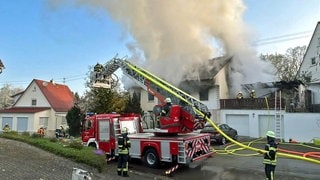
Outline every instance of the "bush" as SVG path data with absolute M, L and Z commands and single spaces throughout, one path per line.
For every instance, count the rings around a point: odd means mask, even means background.
M 80 142 L 72 141 L 69 145 L 70 147 L 75 149 L 79 149 L 79 150 L 83 148 L 83 146 Z
M 31 136 L 31 138 L 38 138 L 39 137 L 37 133 L 33 133 Z
M 25 131 L 26 132 L 22 132 L 21 135 L 24 136 L 30 136 L 30 133 Z

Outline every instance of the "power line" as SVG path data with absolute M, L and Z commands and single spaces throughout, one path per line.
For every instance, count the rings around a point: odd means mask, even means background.
M 253 46 L 259 46 L 261 45 L 272 44 L 287 41 L 298 39 L 306 38 L 311 36 L 313 31 L 304 31 L 302 32 L 301 32 L 289 34 L 278 36 L 268 38 L 264 38 L 256 41 L 254 42 Z
M 64 85 L 67 82 L 75 81 L 77 80 L 84 79 L 88 76 L 85 74 L 81 74 L 79 75 L 75 75 L 59 78 L 52 78 L 54 81 L 63 83 Z M 27 85 L 32 81 L 30 80 L 19 80 L 17 81 L 6 81 L 0 82 L 1 85 L 9 84 L 22 85 Z

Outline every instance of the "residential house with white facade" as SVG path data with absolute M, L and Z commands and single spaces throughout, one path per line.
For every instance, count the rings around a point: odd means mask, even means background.
M 22 93 L 15 94 L 17 95 L 14 98 L 15 102 L 11 108 L 0 110 L 0 126 L 3 127 L 7 122 L 12 130 L 19 132 L 28 132 L 32 133 L 37 131 L 40 127 L 44 127 L 46 130 L 46 136 L 54 136 L 55 130 L 61 126 L 67 127 L 66 116 L 67 112 L 73 107 L 74 101 L 74 96 L 72 92 L 68 86 L 62 84 L 58 84 L 52 81 L 47 82 L 42 80 L 34 79 Z
M 311 81 L 307 83 L 307 89 L 311 91 L 311 97 L 312 111 L 320 112 L 320 22 L 318 22 L 315 29 L 307 49 L 298 73 L 299 73 L 300 76 L 305 75 L 309 76 Z
M 229 88 L 227 82 L 227 75 L 229 64 L 233 57 L 217 57 L 219 58 L 210 59 L 206 65 L 210 67 L 208 72 L 207 69 L 209 68 L 203 68 L 203 72 L 199 72 L 199 79 L 188 79 L 182 82 L 178 87 L 185 92 L 198 99 L 207 106 L 212 115 L 212 119 L 219 119 L 219 108 L 220 110 L 219 100 L 222 98 L 227 98 L 229 93 L 228 90 Z M 155 104 L 159 104 L 159 100 L 151 94 L 142 88 L 137 86 L 129 89 L 131 93 L 136 92 L 140 98 L 141 107 L 144 112 L 152 111 Z
M 230 64 L 232 57 L 224 57 L 212 59 L 213 66 L 212 71 L 204 72 L 200 72 L 200 80 L 186 80 L 177 87 L 186 92 L 192 96 L 202 101 L 209 109 L 212 113 L 211 119 L 217 123 L 225 123 L 238 130 L 239 136 L 247 136 L 255 138 L 261 137 L 265 137 L 265 133 L 269 130 L 275 131 L 278 138 L 287 141 L 290 139 L 294 139 L 300 142 L 312 142 L 313 139 L 320 138 L 320 117 L 318 113 L 296 112 L 289 112 L 286 103 L 285 99 L 278 104 L 281 98 L 281 92 L 282 88 L 292 87 L 298 90 L 299 83 L 277 82 L 269 83 L 261 83 L 257 82 L 258 87 L 264 87 L 261 89 L 255 89 L 259 98 L 253 99 L 246 98 L 239 102 L 235 99 L 229 97 L 228 77 L 230 70 Z M 313 105 L 320 104 L 320 75 L 319 71 L 320 61 L 320 27 L 318 23 L 312 39 L 309 46 L 302 65 L 300 71 L 312 71 L 312 80 L 308 87 L 312 92 L 312 99 Z M 137 87 L 130 90 L 140 93 L 141 106 L 144 111 L 152 111 L 153 106 L 159 103 L 158 100 L 142 88 Z M 304 97 L 307 92 L 299 92 L 299 96 Z M 269 86 L 266 89 L 266 84 Z

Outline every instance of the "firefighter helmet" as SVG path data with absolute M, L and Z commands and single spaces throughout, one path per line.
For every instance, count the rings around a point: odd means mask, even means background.
M 128 129 L 125 127 L 121 129 L 121 134 L 123 134 L 128 133 Z
M 171 103 L 171 98 L 166 98 L 165 101 L 167 103 Z
M 272 131 L 267 131 L 266 136 L 268 137 L 275 138 L 275 133 Z

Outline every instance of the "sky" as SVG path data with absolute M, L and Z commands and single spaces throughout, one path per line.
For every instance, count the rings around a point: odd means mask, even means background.
M 119 57 L 130 56 L 135 56 L 136 45 L 145 51 L 145 60 L 166 57 L 161 53 L 156 57 L 152 57 L 154 50 L 150 50 L 152 46 L 159 45 L 154 39 L 160 39 L 175 44 L 187 44 L 191 41 L 183 40 L 183 34 L 173 41 L 171 37 L 157 36 L 153 39 L 152 31 L 170 26 L 166 22 L 173 24 L 190 19 L 197 15 L 189 16 L 192 12 L 186 10 L 193 9 L 191 1 L 182 8 L 178 6 L 181 1 L 177 0 L 171 5 L 156 1 L 151 1 L 147 3 L 143 1 L 122 1 L 118 4 L 113 4 L 113 1 L 92 0 L 90 4 L 83 0 L 34 0 L 30 1 L 16 0 L 0 0 L 0 58 L 6 67 L 0 75 L 0 87 L 6 84 L 25 89 L 33 79 L 38 79 L 50 81 L 51 79 L 58 83 L 65 84 L 73 91 L 82 95 L 86 89 L 85 83 L 88 76 L 89 68 L 99 62 L 103 64 L 119 53 Z M 229 10 L 215 9 L 216 5 L 208 6 L 203 12 L 203 17 L 196 17 L 200 20 L 191 22 L 205 29 L 197 30 L 197 34 L 208 30 L 210 35 L 215 35 L 226 42 L 226 48 L 235 52 L 237 48 L 235 44 L 239 41 L 243 42 L 242 33 L 249 39 L 249 43 L 257 54 L 284 53 L 289 48 L 306 45 L 307 46 L 317 23 L 320 19 L 320 0 L 268 0 L 264 1 L 254 0 L 233 0 L 233 5 L 221 1 L 217 3 L 219 8 L 224 8 Z M 146 25 L 140 20 L 147 20 L 138 12 L 144 10 L 139 3 L 143 3 L 153 17 L 152 22 Z M 167 51 L 171 49 L 180 53 L 184 56 L 190 56 L 182 52 L 190 49 L 176 49 L 172 46 Z M 213 52 L 219 52 L 219 43 L 209 41 L 218 49 Z M 163 11 L 160 7 L 168 7 L 169 11 Z M 168 35 L 173 29 L 164 29 Z M 227 29 L 232 31 L 228 34 L 222 35 Z M 202 22 L 211 23 L 211 25 L 203 26 Z M 198 10 L 201 11 L 202 6 L 200 4 Z M 204 50 L 211 50 L 214 48 L 210 47 Z M 146 42 L 150 35 L 150 42 Z M 169 14 L 173 12 L 179 12 L 176 14 Z M 196 48 L 190 47 L 191 51 Z M 173 26 L 174 29 L 180 26 Z M 219 23 L 223 25 L 219 28 Z M 155 27 L 150 28 L 150 24 Z M 194 62 L 192 58 L 189 62 Z

